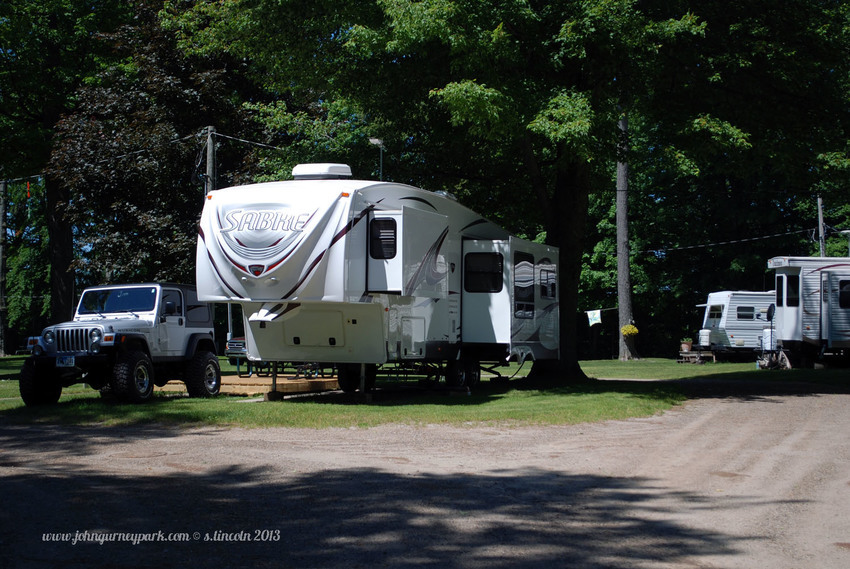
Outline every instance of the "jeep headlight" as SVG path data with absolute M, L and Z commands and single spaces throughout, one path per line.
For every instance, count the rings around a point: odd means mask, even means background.
M 44 332 L 43 337 L 44 342 L 49 345 L 49 344 L 53 344 L 55 340 L 55 332 L 52 330 L 48 330 Z
M 91 343 L 95 343 L 99 342 L 102 338 L 102 333 L 100 329 L 98 328 L 93 328 L 89 333 L 89 338 Z

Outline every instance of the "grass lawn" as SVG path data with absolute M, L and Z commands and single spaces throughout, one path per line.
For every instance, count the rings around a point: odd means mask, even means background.
M 35 408 L 25 408 L 18 394 L 17 373 L 23 357 L 0 358 L 0 424 L 48 423 L 89 425 L 146 424 L 152 423 L 177 426 L 219 425 L 252 428 L 272 427 L 327 428 L 369 427 L 382 424 L 523 425 L 569 424 L 649 416 L 665 411 L 686 400 L 688 396 L 681 381 L 649 381 L 654 380 L 684 380 L 714 377 L 726 380 L 788 381 L 845 382 L 846 370 L 801 370 L 774 372 L 756 370 L 755 363 L 737 364 L 730 363 L 697 365 L 677 364 L 674 360 L 648 359 L 631 362 L 611 360 L 582 362 L 582 369 L 591 378 L 624 380 L 620 381 L 592 381 L 540 386 L 524 379 L 525 368 L 507 385 L 485 381 L 469 395 L 453 395 L 422 391 L 410 384 L 384 383 L 395 388 L 377 392 L 370 403 L 365 403 L 360 397 L 336 393 L 318 394 L 274 402 L 263 402 L 243 397 L 223 396 L 207 401 L 160 392 L 149 402 L 141 405 L 120 403 L 101 398 L 98 392 L 80 384 L 65 389 L 57 405 Z M 235 369 L 222 359 L 223 374 L 235 374 Z M 517 369 L 513 367 L 501 373 L 511 376 Z

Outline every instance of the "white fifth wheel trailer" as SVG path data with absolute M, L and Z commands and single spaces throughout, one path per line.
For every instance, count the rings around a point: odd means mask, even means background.
M 400 184 L 352 179 L 349 166 L 337 164 L 296 165 L 291 181 L 262 183 L 216 190 L 208 194 L 200 221 L 196 268 L 199 299 L 243 305 L 248 359 L 281 362 L 304 361 L 336 364 L 341 388 L 350 391 L 373 382 L 377 364 L 425 362 L 445 365 L 445 377 L 451 385 L 470 385 L 480 378 L 480 362 L 559 358 L 558 295 L 558 249 L 520 239 L 458 203 L 448 195 Z
M 846 358 L 850 351 L 850 257 L 773 257 L 768 262 L 768 268 L 775 270 L 776 285 L 774 326 L 776 339 L 784 361 L 783 365 L 803 365 L 830 358 Z
M 775 296 L 774 291 L 765 292 L 749 291 L 720 291 L 709 293 L 705 306 L 703 322 L 698 337 L 699 349 L 712 351 L 716 357 L 733 356 L 737 354 L 751 355 L 757 350 L 771 347 L 762 345 L 765 327 L 769 329 L 771 325 L 767 318 L 767 310 L 774 301 Z

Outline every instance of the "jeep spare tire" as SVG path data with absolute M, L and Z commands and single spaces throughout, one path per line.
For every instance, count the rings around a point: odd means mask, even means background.
M 113 370 L 112 389 L 116 396 L 124 400 L 134 402 L 143 402 L 151 398 L 154 386 L 154 373 L 151 361 L 147 354 L 141 351 L 131 351 L 119 354 Z
M 221 376 L 220 367 L 217 356 L 211 352 L 198 352 L 188 364 L 185 372 L 184 380 L 189 397 L 206 398 L 213 397 L 219 394 L 221 386 Z

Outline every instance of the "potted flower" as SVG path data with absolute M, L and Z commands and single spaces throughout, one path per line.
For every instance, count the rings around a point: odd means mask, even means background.
M 636 326 L 632 324 L 628 324 L 620 328 L 623 336 L 627 338 L 635 336 L 638 334 L 638 330 Z
M 686 337 L 681 339 L 680 344 L 681 344 L 680 348 L 682 352 L 687 352 L 691 351 L 693 343 L 693 342 L 692 338 L 688 337 Z

